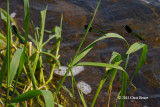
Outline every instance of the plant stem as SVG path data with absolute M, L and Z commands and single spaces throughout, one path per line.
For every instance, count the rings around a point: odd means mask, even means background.
M 9 91 L 10 86 L 9 88 L 9 82 L 10 68 L 10 54 L 11 50 L 10 41 L 10 25 L 9 12 L 9 0 L 7 0 L 7 67 L 8 65 L 7 74 L 7 90 L 6 103 L 6 107 L 8 106 L 8 103 Z

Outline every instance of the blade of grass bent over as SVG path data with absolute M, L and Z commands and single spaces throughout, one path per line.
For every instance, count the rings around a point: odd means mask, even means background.
M 106 34 L 103 36 L 99 38 L 93 42 L 84 49 L 82 51 L 79 55 L 76 55 L 78 56 L 74 58 L 72 62 L 72 65 L 71 66 L 75 65 L 75 64 L 85 56 L 95 45 L 98 41 L 108 38 L 112 38 L 112 37 L 121 39 L 125 41 L 127 45 L 128 45 L 127 41 L 121 36 L 115 33 L 109 33 L 107 34 Z

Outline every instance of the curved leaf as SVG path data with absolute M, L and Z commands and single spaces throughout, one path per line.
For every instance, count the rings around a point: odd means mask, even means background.
M 122 67 L 117 65 L 104 63 L 90 62 L 82 62 L 75 65 L 76 66 L 91 66 L 104 67 L 113 68 L 123 71 L 125 71 Z
M 54 107 L 54 103 L 53 96 L 51 92 L 46 90 L 31 90 L 29 91 L 24 93 L 17 97 L 10 102 L 15 103 L 17 103 L 29 100 L 32 98 L 33 98 L 41 94 L 43 95 L 45 102 L 46 107 Z
M 126 53 L 127 54 L 131 54 L 139 50 L 145 46 L 145 44 L 141 43 L 133 43 L 135 44 L 131 45 L 129 49 Z
M 60 66 L 60 62 L 59 61 L 55 56 L 50 53 L 46 52 L 40 52 L 42 53 L 50 56 L 57 62 L 58 66 Z
M 49 39 L 42 44 L 42 47 L 45 45 L 51 40 L 56 37 L 58 37 L 58 35 L 56 34 L 51 36 L 50 35 Z
M 112 37 L 121 39 L 125 41 L 127 45 L 128 45 L 127 41 L 121 36 L 115 33 L 110 33 L 106 34 L 93 42 L 89 45 L 83 50 L 82 51 L 78 56 L 77 54 L 77 57 L 73 60 L 71 65 L 73 66 L 74 65 L 86 55 L 95 45 L 98 41 L 108 38 L 112 38 Z

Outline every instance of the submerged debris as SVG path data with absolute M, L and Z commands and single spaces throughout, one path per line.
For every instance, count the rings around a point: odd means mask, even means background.
M 69 67 L 64 66 L 60 66 L 59 69 L 55 69 L 54 72 L 56 74 L 62 76 L 64 76 L 68 68 Z M 72 68 L 73 76 L 79 75 L 78 74 L 83 71 L 84 71 L 84 66 L 75 66 Z M 71 72 L 69 72 L 67 76 L 71 76 Z
M 89 95 L 87 94 L 91 93 L 92 89 L 90 85 L 83 81 L 77 83 L 77 87 L 81 90 L 82 90 L 82 91 L 85 95 Z

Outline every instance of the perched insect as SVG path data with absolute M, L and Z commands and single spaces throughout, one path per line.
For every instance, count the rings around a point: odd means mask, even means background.
M 18 32 L 18 31 L 15 25 L 12 25 L 11 29 L 13 33 L 17 36 L 22 44 L 24 44 L 24 40 Z
M 105 31 L 95 30 L 94 28 L 90 27 L 89 30 L 89 32 L 93 32 L 103 34 L 107 33 Z M 85 25 L 84 28 L 86 31 L 88 27 L 88 25 Z
M 139 35 L 139 34 L 135 32 L 133 32 L 131 28 L 127 25 L 126 25 L 124 26 L 123 26 L 127 32 L 134 36 L 143 41 L 146 41 L 140 36 Z

